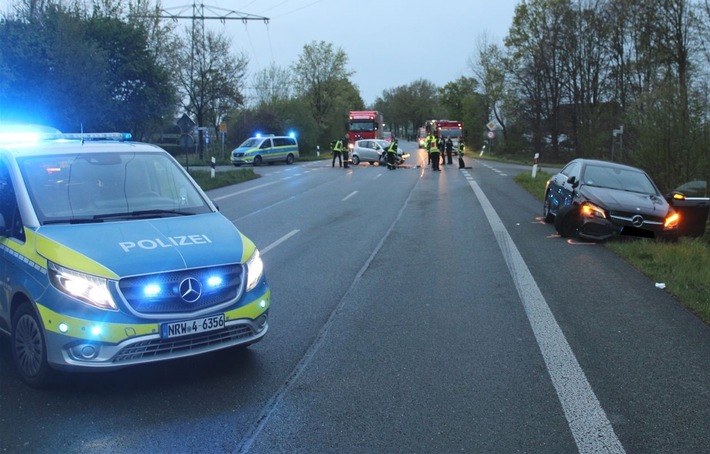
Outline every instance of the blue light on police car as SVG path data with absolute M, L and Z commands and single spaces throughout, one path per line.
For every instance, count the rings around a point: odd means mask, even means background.
M 259 132 L 260 133 L 256 133 L 255 136 L 257 138 L 261 138 L 262 136 L 263 135 Z
M 59 331 L 64 334 L 68 332 L 69 328 L 69 327 L 66 323 L 62 322 L 58 324 L 58 327 Z
M 288 134 L 289 137 L 294 138 L 296 137 L 296 133 L 294 131 L 290 131 Z
M 0 143 L 29 145 L 34 144 L 42 140 L 46 140 L 57 139 L 61 132 L 54 128 L 40 125 L 24 124 L 13 124 L 0 122 Z
M 265 309 L 267 305 L 266 300 L 262 300 L 264 299 L 260 300 L 259 304 L 260 308 Z
M 97 326 L 93 326 L 91 330 L 92 335 L 97 336 L 101 335 L 102 332 L 101 327 Z
M 150 284 L 145 286 L 143 290 L 144 296 L 149 297 L 154 297 L 161 293 L 161 288 L 159 285 L 155 284 Z
M 207 283 L 209 287 L 214 288 L 221 286 L 223 282 L 223 280 L 221 276 L 212 276 L 208 278 Z
M 40 134 L 36 133 L 28 132 L 4 132 L 0 134 L 0 143 L 37 143 L 40 139 Z

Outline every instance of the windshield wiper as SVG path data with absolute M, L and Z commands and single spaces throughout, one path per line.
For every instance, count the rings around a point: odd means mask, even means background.
M 178 216 L 185 216 L 192 215 L 193 213 L 184 211 L 160 209 L 153 209 L 149 210 L 139 210 L 127 212 L 94 215 L 93 219 L 100 221 L 104 219 L 117 218 L 147 217 L 153 216 L 156 217 L 162 217 L 163 215 Z
M 92 217 L 94 218 L 76 218 L 60 219 L 56 219 L 46 220 L 42 222 L 43 225 L 58 224 L 73 224 L 96 223 L 101 223 L 105 221 L 100 218 Z

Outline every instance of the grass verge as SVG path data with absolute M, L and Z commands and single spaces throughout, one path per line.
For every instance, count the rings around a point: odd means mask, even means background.
M 252 168 L 236 168 L 233 170 L 215 172 L 215 177 L 212 179 L 211 171 L 205 170 L 190 170 L 189 173 L 202 189 L 205 191 L 222 187 L 236 184 L 258 178 L 260 176 L 254 172 Z
M 655 282 L 664 283 L 666 291 L 672 295 L 684 306 L 694 313 L 707 324 L 710 325 L 710 232 L 706 231 L 704 238 L 682 238 L 676 243 L 663 242 L 639 238 L 606 241 L 605 246 L 624 259 Z M 544 198 L 545 184 L 551 175 L 544 172 L 538 172 L 534 180 L 529 173 L 521 174 L 515 177 L 515 181 L 542 202 Z

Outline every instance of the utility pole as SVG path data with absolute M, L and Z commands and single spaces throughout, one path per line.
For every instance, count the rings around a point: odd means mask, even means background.
M 214 6 L 207 5 L 193 1 L 192 4 L 182 6 L 160 9 L 153 15 L 138 17 L 145 17 L 161 19 L 169 19 L 175 21 L 188 19 L 192 22 L 191 43 L 191 53 L 190 72 L 191 82 L 195 81 L 195 76 L 194 65 L 196 53 L 204 50 L 205 40 L 205 20 L 218 20 L 224 24 L 229 20 L 237 20 L 241 21 L 246 25 L 248 21 L 262 21 L 267 25 L 270 19 L 267 17 L 236 11 Z M 197 124 L 198 140 L 197 144 L 202 155 L 204 140 L 202 124 Z

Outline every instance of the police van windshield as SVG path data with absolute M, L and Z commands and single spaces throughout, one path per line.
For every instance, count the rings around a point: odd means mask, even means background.
M 263 139 L 261 138 L 250 138 L 245 141 L 241 144 L 239 148 L 251 148 L 259 146 Z
M 88 153 L 61 155 L 33 156 L 19 160 L 20 168 L 36 213 L 41 224 L 106 219 L 122 219 L 134 213 L 150 213 L 168 215 L 206 213 L 212 211 L 197 189 L 174 160 L 162 153 L 150 153 L 114 152 L 108 153 Z

